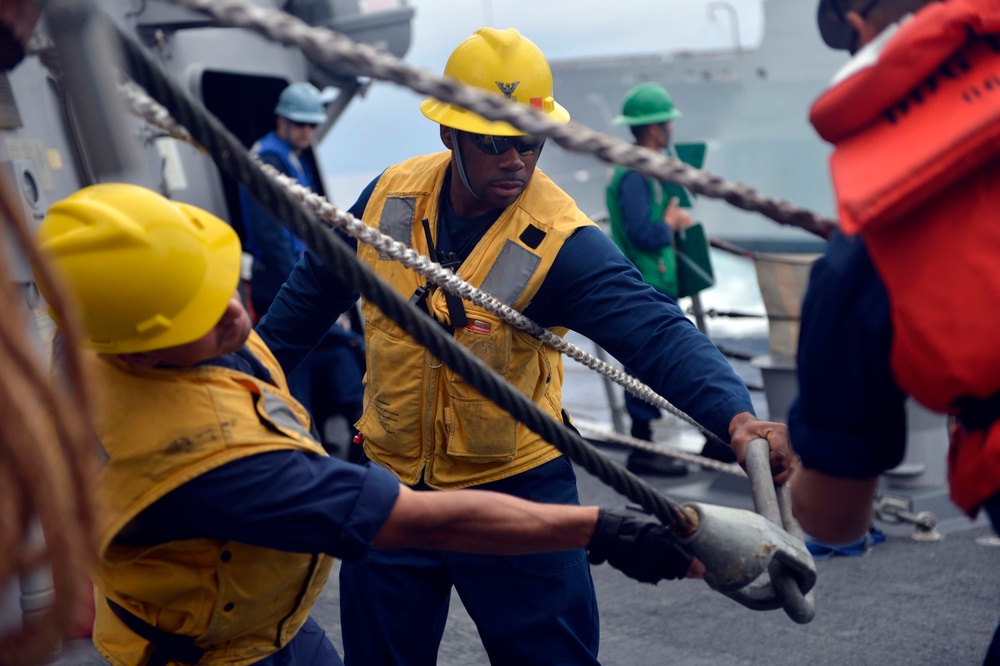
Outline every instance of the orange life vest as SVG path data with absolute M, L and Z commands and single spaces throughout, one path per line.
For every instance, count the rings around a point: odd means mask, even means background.
M 821 136 L 836 145 L 830 164 L 842 229 L 849 234 L 860 233 L 889 295 L 893 334 L 891 368 L 901 388 L 932 410 L 955 413 L 959 399 L 984 399 L 1000 392 L 1000 151 L 1000 0 L 954 0 L 930 4 L 899 26 L 880 48 L 862 50 L 850 66 L 856 69 L 818 99 L 811 110 L 811 120 Z M 971 514 L 984 500 L 1000 490 L 1000 428 L 995 421 L 985 432 L 952 445 L 950 483 L 953 501 Z

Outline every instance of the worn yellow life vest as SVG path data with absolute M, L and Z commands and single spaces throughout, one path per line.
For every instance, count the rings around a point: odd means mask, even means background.
M 459 488 L 501 479 L 548 462 L 561 453 L 464 382 L 368 302 L 363 304 L 369 360 L 366 378 L 365 411 L 359 423 L 368 457 L 394 472 L 405 484 L 423 481 L 434 488 Z M 537 170 L 524 193 L 496 220 L 456 273 L 518 311 L 523 311 L 537 292 L 565 240 L 578 228 L 593 224 L 549 178 Z M 455 331 L 454 338 L 552 417 L 561 421 L 561 390 L 563 378 L 562 355 L 482 309 L 465 301 L 468 325 Z M 451 154 L 446 152 L 410 159 L 383 172 L 364 213 L 364 222 L 427 256 L 428 249 L 421 221 L 428 218 L 436 243 L 440 197 Z M 425 279 L 396 262 L 379 256 L 377 249 L 361 244 L 357 255 L 406 299 L 425 283 Z M 432 289 L 427 300 L 429 312 L 440 322 L 451 323 L 443 290 Z M 555 334 L 564 335 L 567 329 L 554 329 Z
M 95 401 L 95 428 L 108 457 L 96 481 L 98 561 L 91 573 L 98 589 L 93 643 L 112 664 L 128 666 L 146 662 L 153 648 L 114 616 L 104 598 L 109 597 L 142 620 L 166 632 L 194 637 L 197 645 L 207 649 L 200 666 L 252 664 L 287 645 L 301 627 L 327 579 L 333 561 L 329 556 L 289 553 L 212 539 L 185 540 L 147 547 L 127 547 L 113 540 L 144 508 L 191 479 L 231 461 L 262 452 L 293 449 L 325 456 L 324 449 L 309 436 L 309 414 L 289 394 L 280 367 L 257 335 L 252 333 L 247 346 L 272 374 L 276 386 L 227 368 L 209 366 L 180 369 L 147 369 L 130 366 L 108 357 L 89 356 L 88 365 L 98 391 Z

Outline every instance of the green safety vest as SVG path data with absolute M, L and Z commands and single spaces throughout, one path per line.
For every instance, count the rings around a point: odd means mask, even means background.
M 642 250 L 635 247 L 629 240 L 625 232 L 620 203 L 620 194 L 619 190 L 621 179 L 632 170 L 616 165 L 612 179 L 606 190 L 606 198 L 613 241 L 640 272 L 644 281 L 666 295 L 676 299 L 678 294 L 677 263 L 676 257 L 672 244 L 653 250 Z M 663 224 L 662 218 L 669 200 L 661 183 L 653 178 L 645 177 L 650 195 L 650 224 Z

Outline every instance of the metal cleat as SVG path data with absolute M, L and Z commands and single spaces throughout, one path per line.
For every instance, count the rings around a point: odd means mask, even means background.
M 914 525 L 914 531 L 911 535 L 911 540 L 927 542 L 936 541 L 942 538 L 940 533 L 937 529 L 937 517 L 929 511 L 914 513 L 914 504 L 912 498 L 881 494 L 876 498 L 874 509 L 876 519 L 889 524 L 899 524 L 906 523 Z
M 811 590 L 816 582 L 815 564 L 803 541 L 801 530 L 791 513 L 790 497 L 786 486 L 776 493 L 772 482 L 768 461 L 769 449 L 766 440 L 754 440 L 748 449 L 748 470 L 753 488 L 755 505 L 760 513 L 697 503 L 685 505 L 699 514 L 698 530 L 679 541 L 706 565 L 705 579 L 709 586 L 751 609 L 764 610 L 783 608 L 792 620 L 801 624 L 809 623 L 816 613 Z

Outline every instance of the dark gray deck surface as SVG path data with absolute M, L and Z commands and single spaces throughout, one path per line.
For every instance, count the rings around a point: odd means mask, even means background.
M 796 625 L 781 611 L 752 611 L 719 594 L 700 581 L 682 581 L 651 586 L 635 582 L 605 564 L 592 568 L 599 598 L 602 632 L 600 658 L 604 665 L 669 664 L 680 666 L 739 666 L 762 664 L 955 666 L 980 664 L 1000 614 L 1000 546 L 978 544 L 993 535 L 988 526 L 956 521 L 940 542 L 921 543 L 908 539 L 909 528 L 888 526 L 888 539 L 862 557 L 840 558 L 817 562 L 819 577 L 816 593 L 817 618 L 808 625 Z M 489 663 L 472 623 L 453 594 L 453 608 L 440 653 L 439 664 L 449 666 Z M 613 506 L 623 504 L 622 498 L 587 473 L 578 471 L 583 502 Z M 339 647 L 336 585 L 329 585 L 313 615 L 330 630 Z M 683 484 L 706 482 L 711 475 L 698 473 Z M 653 485 L 667 486 L 678 482 L 652 480 Z M 609 457 L 624 459 L 624 453 L 610 451 Z M 739 505 L 742 498 L 718 496 Z
M 892 529 L 887 541 L 861 557 L 818 561 L 817 618 L 808 625 L 796 625 L 780 611 L 754 612 L 709 589 L 702 581 L 682 581 L 655 586 L 639 584 L 606 565 L 592 568 L 600 603 L 602 633 L 600 659 L 605 665 L 668 664 L 679 666 L 738 666 L 762 664 L 955 666 L 979 664 L 1000 614 L 1000 547 L 978 544 L 993 534 L 985 525 L 948 533 L 941 542 L 919 543 L 906 538 L 907 530 Z M 473 625 L 456 596 L 438 661 L 443 666 L 458 666 L 488 663 Z M 339 614 L 336 583 L 332 581 L 312 613 L 340 647 Z M 583 501 L 613 506 L 621 503 L 621 498 L 584 472 L 579 475 Z M 105 662 L 81 652 L 72 652 L 59 661 L 60 666 L 100 664 Z
M 883 526 L 889 538 L 864 556 L 817 561 L 816 619 L 808 625 L 796 625 L 781 611 L 754 612 L 711 590 L 702 581 L 682 581 L 650 586 L 634 582 L 607 565 L 593 567 L 601 613 L 601 662 L 606 665 L 670 664 L 675 666 L 828 665 L 976 666 L 980 663 L 1000 614 L 1000 550 L 986 522 L 973 523 L 951 511 L 939 488 L 930 507 L 939 514 L 944 540 L 927 544 L 909 540 L 910 527 Z M 653 486 L 680 501 L 697 500 L 747 508 L 752 504 L 737 478 L 699 471 L 681 479 L 647 479 Z M 488 664 L 474 626 L 454 594 L 452 611 L 440 652 L 439 665 L 450 666 Z M 597 377 L 567 363 L 566 403 L 574 414 L 596 413 L 608 406 Z M 337 585 L 334 578 L 312 613 L 340 649 Z M 581 498 L 584 503 L 618 507 L 627 501 L 587 473 L 578 469 Z M 85 645 L 71 645 L 58 666 L 90 666 L 104 663 Z M 751 382 L 761 381 L 746 364 L 733 364 Z M 624 463 L 624 449 L 602 449 L 610 459 Z M 670 438 L 669 424 L 659 424 L 656 439 Z M 766 405 L 761 402 L 757 412 L 766 415 Z M 588 351 L 592 347 L 573 339 Z

